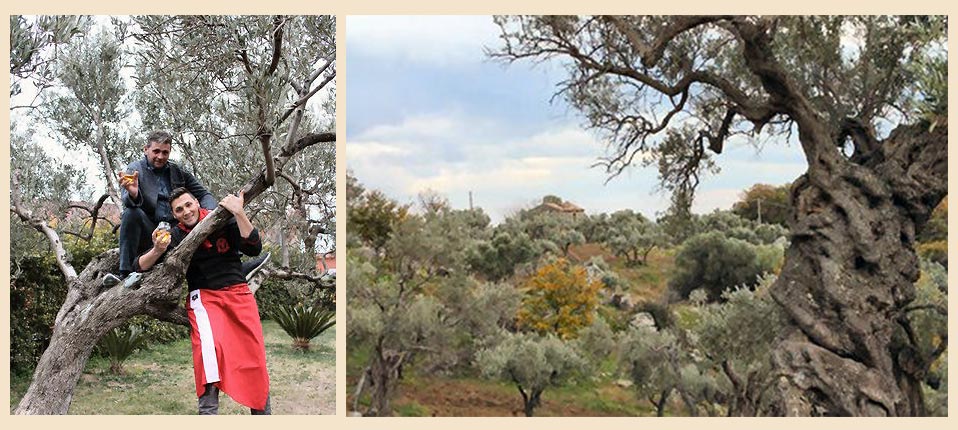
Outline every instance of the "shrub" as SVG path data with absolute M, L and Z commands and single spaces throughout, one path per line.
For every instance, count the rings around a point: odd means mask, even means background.
M 919 255 L 920 256 L 928 260 L 933 261 L 947 268 L 947 263 L 948 253 L 946 240 L 940 240 L 924 243 L 919 243 L 916 250 Z
M 123 363 L 138 349 L 143 348 L 146 344 L 147 339 L 143 335 L 142 331 L 138 326 L 133 326 L 128 328 L 115 328 L 106 334 L 100 341 L 96 347 L 97 352 L 101 355 L 109 358 L 110 362 L 110 372 L 116 375 L 124 374 Z
M 769 265 L 775 260 L 771 258 L 759 259 L 754 246 L 742 240 L 726 237 L 723 233 L 715 231 L 698 235 L 688 239 L 676 257 L 675 264 L 676 269 L 675 276 L 669 281 L 669 287 L 679 298 L 686 299 L 690 292 L 698 288 L 704 288 L 712 302 L 720 299 L 724 290 L 739 286 L 753 287 L 762 273 L 774 271 L 774 266 Z
M 272 317 L 288 335 L 293 338 L 293 348 L 300 350 L 309 350 L 311 340 L 324 332 L 335 324 L 335 312 L 298 304 L 297 305 L 280 307 L 273 312 Z
M 653 317 L 657 329 L 666 329 L 672 327 L 675 323 L 674 317 L 668 305 L 650 301 L 646 301 L 638 304 L 635 308 L 635 313 L 644 312 L 649 314 Z
M 628 329 L 632 314 L 631 311 L 621 310 L 612 306 L 599 306 L 597 309 L 597 317 L 603 319 L 615 334 L 622 331 Z
M 947 205 L 947 198 L 946 196 L 933 211 L 931 216 L 921 230 L 917 232 L 916 240 L 922 243 L 942 241 L 947 241 L 947 220 L 948 216 Z
M 15 264 L 11 262 L 10 302 L 10 371 L 15 374 L 29 374 L 33 369 L 49 342 L 55 317 L 66 295 L 67 288 L 62 275 L 57 268 L 53 255 L 49 252 L 43 255 L 33 255 L 22 258 Z
M 262 283 L 259 289 L 256 290 L 255 296 L 257 303 L 261 320 L 267 320 L 272 319 L 272 315 L 282 308 L 293 305 L 300 302 L 290 291 L 286 285 L 286 281 L 273 278 L 267 278 Z
M 45 238 L 31 229 L 16 224 L 11 226 L 11 235 L 17 234 L 18 240 L 11 244 L 10 323 L 10 369 L 12 374 L 30 374 L 49 342 L 55 318 L 66 296 L 67 285 Z M 116 246 L 116 238 L 107 226 L 96 230 L 92 240 L 84 241 L 65 236 L 62 242 L 71 258 L 75 270 L 80 271 L 97 255 Z M 39 246 L 26 246 L 28 242 Z

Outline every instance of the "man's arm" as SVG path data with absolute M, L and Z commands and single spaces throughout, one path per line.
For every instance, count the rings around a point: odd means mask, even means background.
M 170 245 L 172 240 L 170 233 L 157 227 L 152 234 L 153 242 L 153 247 L 143 254 L 135 261 L 134 270 L 138 272 L 149 270 L 163 257 Z
M 244 254 L 251 256 L 259 255 L 262 250 L 262 244 L 258 232 L 253 226 L 246 214 L 243 206 L 244 202 L 244 195 L 242 192 L 237 195 L 227 195 L 219 204 L 232 213 L 236 221 L 236 225 L 239 235 L 239 250 Z
M 250 237 L 250 234 L 253 230 L 253 226 L 245 213 L 244 204 L 244 193 L 240 191 L 239 195 L 231 194 L 224 197 L 220 203 L 224 208 L 231 212 L 236 220 L 240 233 L 241 238 L 245 239 Z
M 214 196 L 202 185 L 201 185 L 191 173 L 178 166 L 183 176 L 184 182 L 184 187 L 200 202 L 200 206 L 207 209 L 212 210 L 216 208 L 217 202 Z
M 139 192 L 139 174 L 137 177 L 124 181 L 122 177 L 119 180 L 121 191 L 121 199 L 124 205 L 124 206 L 133 208 L 142 206 L 143 200 L 142 196 Z M 133 162 L 128 165 L 124 171 L 127 172 L 138 172 L 137 166 L 138 162 Z

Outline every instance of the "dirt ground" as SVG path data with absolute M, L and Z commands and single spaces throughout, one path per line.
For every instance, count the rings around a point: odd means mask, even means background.
M 514 386 L 469 379 L 454 379 L 419 377 L 409 383 L 401 384 L 398 390 L 398 395 L 392 403 L 394 415 L 411 415 L 465 417 L 499 417 L 524 416 L 522 401 L 518 391 Z M 634 416 L 636 412 L 625 408 L 617 408 L 614 404 L 625 405 L 633 408 L 636 403 L 634 394 L 616 387 L 590 388 L 584 393 L 572 394 L 556 390 L 546 390 L 542 397 L 541 404 L 535 411 L 535 416 Z M 614 406 L 596 404 L 595 397 L 601 397 Z M 352 385 L 348 405 L 352 406 Z

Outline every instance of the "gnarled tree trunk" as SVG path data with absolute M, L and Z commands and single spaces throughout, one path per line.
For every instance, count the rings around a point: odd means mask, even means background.
M 119 326 L 135 315 L 148 314 L 167 321 L 188 324 L 185 313 L 176 306 L 184 271 L 177 273 L 181 264 L 163 264 L 144 278 L 143 288 L 128 289 L 120 285 L 104 289 L 99 286 L 104 273 L 116 273 L 119 265 L 119 254 L 117 249 L 106 252 L 95 258 L 69 286 L 67 297 L 56 318 L 53 332 L 48 346 L 37 365 L 31 385 L 16 409 L 16 414 L 67 414 L 72 398 L 73 391 L 93 349 L 100 338 L 114 328 Z
M 392 416 L 390 401 L 400 378 L 400 369 L 407 357 L 406 353 L 384 349 L 382 346 L 377 346 L 373 352 L 373 356 L 369 367 L 370 371 L 371 402 L 370 407 L 366 414 L 370 416 Z
M 809 172 L 796 182 L 791 194 L 795 211 L 791 223 L 792 241 L 780 276 L 772 288 L 772 295 L 790 315 L 794 328 L 783 338 L 772 360 L 778 371 L 787 376 L 780 381 L 782 391 L 774 413 L 789 415 L 912 416 L 925 414 L 920 383 L 930 364 L 908 335 L 905 307 L 915 299 L 914 283 L 919 277 L 919 263 L 914 249 L 915 237 L 947 192 L 947 125 L 935 127 L 923 123 L 899 127 L 883 142 L 872 145 L 856 142 L 857 151 L 853 158 L 825 161 L 828 157 L 810 158 Z

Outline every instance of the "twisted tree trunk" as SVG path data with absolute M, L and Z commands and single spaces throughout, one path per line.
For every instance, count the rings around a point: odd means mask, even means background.
M 392 411 L 390 401 L 400 378 L 400 369 L 407 357 L 406 353 L 385 349 L 380 344 L 374 349 L 369 368 L 371 395 L 371 403 L 366 415 L 371 416 L 392 416 Z
M 947 125 L 935 127 L 923 123 L 897 128 L 886 141 L 871 145 L 856 141 L 857 153 L 850 159 L 812 158 L 808 172 L 793 185 L 792 200 L 795 210 L 791 220 L 792 243 L 785 256 L 785 265 L 771 293 L 789 314 L 795 327 L 783 338 L 772 359 L 777 371 L 787 376 L 781 380 L 782 394 L 775 413 L 792 415 L 895 416 L 926 415 L 920 384 L 930 364 L 907 334 L 905 307 L 915 299 L 914 283 L 919 277 L 919 263 L 914 249 L 915 237 L 947 192 Z
M 38 362 L 31 384 L 15 411 L 16 414 L 67 414 L 71 402 L 73 391 L 95 345 L 104 334 L 136 315 L 150 315 L 162 320 L 188 325 L 185 310 L 178 304 L 182 281 L 192 255 L 207 235 L 225 225 L 232 215 L 222 207 L 218 207 L 197 225 L 178 247 L 167 255 L 166 259 L 143 277 L 138 288 L 125 288 L 122 284 L 109 288 L 101 287 L 103 274 L 118 271 L 118 251 L 114 249 L 97 256 L 69 285 L 66 299 L 57 315 L 50 343 Z M 308 135 L 285 146 L 274 159 L 275 169 L 282 169 L 291 157 L 313 144 L 336 141 L 334 132 Z M 251 201 L 267 188 L 267 174 L 263 172 L 244 184 L 246 202 Z

